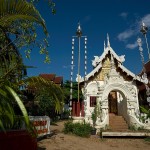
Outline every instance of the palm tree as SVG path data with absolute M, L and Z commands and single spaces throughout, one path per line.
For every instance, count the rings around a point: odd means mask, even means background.
M 39 77 L 31 77 L 24 80 L 25 85 L 26 83 L 27 90 L 30 93 L 34 93 L 34 96 L 33 101 L 37 101 L 36 102 L 43 105 L 44 102 L 46 106 L 43 106 L 46 108 L 42 108 L 44 112 L 47 109 L 55 108 L 55 112 L 59 113 L 62 109 L 64 104 L 64 93 L 62 88 L 58 85 L 57 85 L 51 81 L 42 77 L 38 76 Z M 50 107 L 52 108 L 47 108 Z M 39 107 L 41 107 L 40 105 Z
M 13 125 L 14 121 L 14 116 L 15 116 L 13 108 L 13 105 L 14 101 L 17 103 L 24 116 L 26 125 L 29 125 L 29 120 L 26 109 L 25 108 L 17 92 L 18 92 L 19 88 L 18 83 L 21 73 L 18 73 L 23 70 L 18 68 L 23 67 L 23 66 L 20 59 L 21 57 L 14 52 L 14 48 L 19 48 L 17 44 L 16 45 L 14 44 L 16 40 L 22 39 L 27 42 L 25 43 L 28 45 L 35 40 L 36 34 L 35 36 L 36 32 L 34 29 L 34 25 L 37 24 L 43 27 L 44 32 L 47 36 L 47 32 L 44 20 L 43 19 L 39 13 L 32 4 L 28 2 L 25 0 L 0 0 L 0 59 L 0 113 L 0 126 L 4 131 L 5 124 Z M 23 47 L 23 44 L 19 45 Z M 5 119 L 5 123 L 4 120 L 3 119 Z M 19 64 L 18 62 L 19 59 Z
M 29 124 L 29 120 L 27 116 L 28 116 L 25 108 L 22 102 L 17 93 L 18 93 L 19 89 L 19 79 L 22 74 L 21 72 L 23 65 L 16 55 L 10 54 L 12 55 L 7 55 L 8 56 L 7 58 L 5 57 L 6 55 L 1 56 L 0 57 L 0 96 L 0 126 L 4 131 L 4 128 L 10 128 L 13 126 L 14 122 L 14 118 L 15 114 L 13 108 L 13 104 L 16 103 L 17 103 L 23 114 L 25 118 L 25 122 L 28 126 Z
M 3 52 L 15 50 L 12 44 L 19 48 L 25 47 L 26 48 L 25 53 L 26 53 L 26 57 L 30 57 L 29 55 L 31 51 L 31 46 L 33 47 L 38 46 L 41 54 L 45 54 L 46 56 L 47 61 L 49 61 L 48 52 L 46 48 L 47 48 L 48 44 L 46 39 L 43 39 L 43 42 L 41 42 L 37 41 L 37 35 L 36 28 L 37 26 L 41 26 L 46 36 L 48 36 L 48 34 L 45 23 L 44 19 L 43 19 L 38 11 L 33 5 L 32 3 L 28 2 L 25 0 L 1 0 L 0 3 L 0 51 L 1 53 L 3 49 Z
M 46 27 L 45 22 L 36 8 L 30 3 L 25 0 L 1 0 L 0 3 L 0 28 L 4 33 L 8 32 L 9 33 L 18 34 L 20 29 L 13 26 L 15 23 L 22 24 L 22 22 L 19 23 L 19 21 L 27 21 L 29 23 L 37 23 L 37 24 L 42 26 L 45 33 L 46 34 L 48 33 Z M 26 26 L 25 23 L 24 25 Z M 14 28 L 9 28 L 12 27 Z

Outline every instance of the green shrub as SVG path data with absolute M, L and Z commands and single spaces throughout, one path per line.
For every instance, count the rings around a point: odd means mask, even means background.
M 69 121 L 65 123 L 64 126 L 64 130 L 63 130 L 65 134 L 69 133 L 73 133 L 73 131 L 74 125 L 72 121 Z
M 133 131 L 137 131 L 138 128 L 134 125 L 130 125 L 132 126 L 129 126 L 129 130 Z
M 82 123 L 77 123 L 76 122 L 75 127 L 73 131 L 74 134 L 82 137 L 89 137 L 91 133 L 91 128 L 90 124 L 85 123 L 81 124 Z
M 74 123 L 70 121 L 69 121 L 65 123 L 64 126 L 64 133 L 70 133 L 74 134 L 78 136 L 85 137 L 89 137 L 90 136 L 92 127 L 91 128 L 90 124 L 86 123 Z
M 150 143 L 150 137 L 147 137 L 144 139 L 145 141 Z

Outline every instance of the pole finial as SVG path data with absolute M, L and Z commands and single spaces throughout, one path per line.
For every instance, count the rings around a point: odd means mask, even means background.
M 81 37 L 82 35 L 82 30 L 80 24 L 80 22 L 78 22 L 78 26 L 77 31 L 76 33 L 77 37 Z
M 147 32 L 148 30 L 148 28 L 142 20 L 142 23 L 140 31 L 144 36 Z

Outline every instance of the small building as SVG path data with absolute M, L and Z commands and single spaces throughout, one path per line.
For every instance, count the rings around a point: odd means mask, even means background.
M 61 76 L 56 76 L 56 74 L 39 74 L 39 76 L 44 78 L 45 79 L 49 80 L 58 85 L 63 86 L 63 77 Z
M 142 123 L 140 119 L 139 100 L 138 96 L 139 90 L 137 85 L 142 85 L 143 81 L 142 81 L 141 77 L 136 75 L 126 68 L 123 64 L 125 60 L 125 55 L 118 56 L 115 52 L 110 46 L 109 37 L 107 37 L 107 47 L 104 43 L 104 50 L 101 56 L 93 56 L 96 58 L 92 61 L 93 69 L 89 74 L 87 74 L 85 78 L 81 78 L 80 85 L 82 92 L 84 96 L 84 107 L 80 107 L 84 110 L 84 116 L 73 116 L 73 118 L 76 122 L 83 120 L 92 124 L 92 119 L 91 117 L 95 107 L 99 108 L 99 114 L 96 121 L 96 128 L 105 128 L 110 125 L 110 120 L 112 113 L 116 116 L 122 116 L 126 122 L 128 126 L 143 127 L 150 130 L 150 124 Z M 83 110 L 80 111 L 83 112 Z

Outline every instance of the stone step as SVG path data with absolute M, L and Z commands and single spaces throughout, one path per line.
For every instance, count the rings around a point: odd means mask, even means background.
M 123 120 L 125 119 L 121 116 L 115 117 L 117 116 L 112 116 L 108 118 L 112 119 L 116 119 L 120 120 L 123 119 Z
M 117 125 L 109 124 L 113 127 L 129 127 L 125 124 L 121 125 Z
M 120 122 L 118 121 L 122 122 L 126 122 L 123 118 L 121 119 L 110 119 L 111 122 Z
M 120 127 L 127 127 L 127 124 L 109 124 L 113 127 L 117 127 L 115 126 Z
M 124 121 L 109 121 L 110 124 L 128 124 Z
M 114 125 L 126 125 L 128 123 L 124 122 L 120 122 L 122 121 L 118 122 L 111 122 L 110 120 L 109 124 Z
M 111 129 L 128 129 L 128 127 L 126 126 L 110 126 Z
M 116 131 L 118 132 L 102 132 L 102 137 L 106 136 L 111 137 L 143 137 L 141 138 L 146 137 L 150 137 L 150 133 L 140 132 L 135 132 L 137 133 L 133 132 L 122 132 Z
M 109 121 L 110 129 L 113 131 L 128 131 L 128 126 L 126 122 L 122 116 L 117 116 L 113 114 L 112 113 L 109 117 Z

